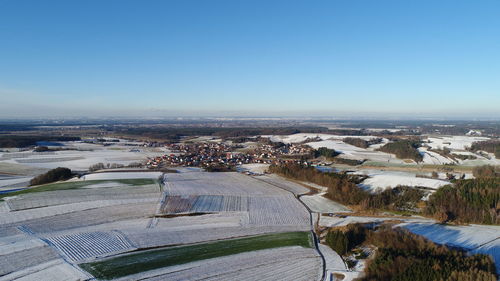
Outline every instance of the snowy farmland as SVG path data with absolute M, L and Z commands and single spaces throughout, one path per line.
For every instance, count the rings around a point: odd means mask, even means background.
M 429 146 L 434 149 L 439 149 L 448 148 L 451 150 L 466 150 L 466 148 L 471 147 L 472 143 L 476 142 L 489 140 L 490 138 L 485 137 L 465 136 L 430 136 L 423 140 L 425 144 Z
M 310 223 L 308 211 L 291 193 L 267 182 L 237 173 L 215 173 L 200 172 L 192 173 L 166 174 L 164 178 L 165 182 L 165 197 L 159 210 L 165 214 L 180 213 L 203 213 L 226 212 L 239 212 L 244 211 L 248 212 L 248 224 L 257 226 L 266 225 L 289 225 L 301 227 L 308 227 Z
M 60 167 L 66 167 L 76 171 L 86 171 L 90 166 L 98 163 L 128 165 L 132 163 L 144 162 L 149 158 L 160 156 L 170 151 L 163 148 L 154 148 L 144 147 L 139 143 L 125 141 L 123 139 L 118 143 L 111 143 L 105 146 L 100 144 L 86 143 L 81 141 L 65 142 L 61 142 L 62 146 L 57 147 L 61 151 L 36 152 L 32 151 L 12 152 L 4 152 L 0 153 L 0 175 L 5 172 L 9 177 L 4 176 L 0 177 L 0 188 L 11 189 L 14 187 L 27 186 L 30 179 L 34 176 L 45 172 L 49 169 Z
M 356 136 L 304 133 L 297 134 L 280 136 L 278 135 L 268 136 L 272 142 L 295 143 L 304 143 L 315 149 L 322 147 L 333 149 L 341 153 L 340 158 L 356 160 L 367 160 L 378 164 L 383 163 L 401 165 L 408 165 L 417 164 L 414 162 L 406 162 L 392 154 L 375 150 L 390 142 L 387 138 L 383 138 L 381 143 L 370 145 L 367 149 L 354 146 L 343 142 L 343 138 L 358 138 L 368 141 L 379 137 L 373 136 Z M 453 164 L 458 164 L 468 166 L 489 165 L 500 165 L 500 159 L 496 159 L 492 153 L 483 155 L 466 151 L 474 142 L 489 140 L 491 139 L 486 137 L 466 136 L 428 136 L 422 140 L 422 146 L 418 149 L 423 158 L 423 163 L 432 165 Z M 446 157 L 428 149 L 444 149 L 449 148 L 452 154 L 465 154 L 473 156 L 478 159 L 469 159 L 463 160 Z
M 310 146 L 315 149 L 322 147 L 333 149 L 343 154 L 338 157 L 355 160 L 367 160 L 375 162 L 379 162 L 397 164 L 406 164 L 403 160 L 396 158 L 396 156 L 385 152 L 375 151 L 375 149 L 380 147 L 382 144 L 377 144 L 367 148 L 367 149 L 354 146 L 341 141 L 345 138 L 359 138 L 367 141 L 379 138 L 375 136 L 358 136 L 321 134 L 298 133 L 298 134 L 283 136 L 270 136 L 270 140 L 275 142 L 292 143 L 298 143 L 305 142 L 305 144 Z M 383 139 L 382 145 L 388 142 L 388 139 Z
M 362 187 L 373 192 L 390 188 L 394 188 L 401 185 L 402 186 L 423 187 L 431 189 L 437 189 L 445 185 L 450 184 L 448 181 L 438 179 L 434 179 L 418 177 L 414 175 L 402 172 L 395 172 L 381 171 L 377 173 L 369 173 L 369 178 L 365 179 L 361 184 Z
M 379 137 L 373 136 L 363 136 L 341 135 L 324 134 L 306 133 L 297 133 L 297 134 L 281 136 L 280 135 L 268 136 L 272 142 L 295 143 L 306 142 L 313 139 L 328 140 L 341 140 L 345 138 L 359 138 L 367 141 L 372 140 Z
M 321 276 L 321 265 L 319 257 L 313 249 L 307 249 L 300 247 L 283 247 L 281 248 L 271 249 L 248 252 L 234 255 L 189 263 L 181 265 L 173 266 L 129 276 L 118 280 L 130 280 L 129 278 L 145 280 L 224 280 L 230 281 L 235 280 L 302 280 L 306 281 L 313 280 L 318 280 Z
M 302 201 L 310 208 L 312 212 L 323 213 L 328 213 L 347 212 L 351 212 L 350 209 L 336 202 L 324 197 L 325 193 L 320 193 L 312 195 L 301 196 L 300 199 Z
M 19 193 L 8 194 L 0 203 L 0 280 L 87 280 L 93 278 L 92 274 L 81 268 L 81 264 L 103 261 L 115 256 L 126 256 L 152 248 L 209 243 L 231 239 L 259 239 L 268 235 L 279 237 L 297 233 L 304 237 L 310 236 L 311 224 L 309 212 L 294 195 L 309 191 L 305 187 L 274 176 L 252 177 L 237 173 L 210 173 L 197 170 L 187 170 L 181 173 L 165 174 L 163 188 L 156 182 L 161 174 L 153 172 L 119 172 L 90 174 L 80 179 L 38 187 Z M 262 248 L 226 255 L 222 252 L 219 256 L 156 269 L 132 275 L 150 278 L 182 278 L 186 276 L 199 276 L 207 279 L 234 280 L 235 276 L 245 276 L 245 280 L 259 280 L 274 279 L 279 276 L 289 280 L 318 280 L 322 275 L 320 254 L 310 244 L 313 239 L 309 238 L 307 247 L 303 246 L 301 240 L 281 246 L 274 245 L 272 249 Z M 187 269 L 182 273 L 176 270 L 180 268 Z
M 467 166 L 490 165 L 500 165 L 500 159 L 496 159 L 493 153 L 487 153 L 481 154 L 468 151 L 467 150 L 474 142 L 478 142 L 490 140 L 488 137 L 464 136 L 429 136 L 423 140 L 423 147 L 419 148 L 419 152 L 423 155 L 423 162 L 426 164 L 433 164 L 438 165 L 454 163 Z M 443 149 L 449 149 L 451 154 L 466 155 L 471 156 L 476 159 L 468 159 L 464 160 L 458 159 L 451 159 L 428 149 L 440 150 Z

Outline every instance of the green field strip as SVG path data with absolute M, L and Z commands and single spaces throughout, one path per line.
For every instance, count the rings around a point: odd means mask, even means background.
M 99 279 L 104 279 L 108 280 L 142 272 L 201 260 L 237 254 L 252 251 L 291 246 L 301 246 L 307 248 L 312 248 L 313 242 L 309 232 L 287 232 L 262 235 L 245 238 L 232 239 L 214 242 L 197 244 L 185 246 L 169 247 L 159 249 L 142 251 L 116 257 L 100 261 L 80 264 L 80 267 L 84 269 Z

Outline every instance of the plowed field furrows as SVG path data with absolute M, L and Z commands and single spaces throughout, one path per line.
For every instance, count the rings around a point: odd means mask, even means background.
M 134 248 L 130 242 L 121 234 L 115 231 L 111 231 L 109 232 L 88 232 L 72 234 L 53 236 L 45 238 L 52 245 L 64 254 L 68 258 L 74 262 L 97 257 L 104 257 L 109 255 L 132 250 Z
M 242 211 L 246 211 L 248 208 L 248 202 L 247 197 L 239 196 L 205 195 L 196 196 L 192 195 L 193 196 L 167 196 L 161 208 L 161 213 L 167 214 L 190 213 L 200 213 L 221 212 Z
M 309 214 L 303 205 L 301 205 L 290 193 L 286 196 L 260 197 L 251 197 L 249 204 L 249 225 L 301 225 L 308 226 L 310 222 L 309 218 Z

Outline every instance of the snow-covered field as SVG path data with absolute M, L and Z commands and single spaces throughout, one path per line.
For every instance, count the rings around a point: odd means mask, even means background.
M 307 142 L 305 143 L 315 149 L 322 147 L 324 147 L 335 150 L 343 154 L 339 157 L 355 160 L 365 160 L 365 159 L 376 162 L 382 162 L 398 164 L 402 164 L 406 163 L 402 159 L 397 159 L 394 155 L 374 150 L 389 141 L 383 138 L 383 144 L 374 145 L 366 149 L 357 147 L 343 142 L 342 140 L 347 137 L 354 138 L 359 138 L 368 141 L 377 138 L 376 136 L 350 136 L 346 135 L 340 136 L 337 135 L 323 134 L 300 133 L 286 136 L 270 136 L 270 140 L 275 142 L 294 143 Z
M 430 136 L 423 140 L 425 144 L 429 146 L 434 149 L 439 149 L 448 148 L 452 150 L 465 150 L 472 145 L 473 142 L 476 142 L 490 140 L 486 137 L 466 136 L 438 136 L 434 137 Z
M 268 175 L 253 177 L 255 178 L 275 186 L 293 193 L 295 195 L 308 193 L 310 190 L 302 185 L 299 184 L 294 182 L 289 181 L 277 175 L 273 174 L 268 174 Z
M 118 280 L 190 280 L 215 280 L 219 281 L 228 280 L 299 280 L 310 281 L 319 280 L 321 276 L 321 262 L 316 252 L 312 249 L 308 249 L 294 246 L 295 247 L 287 247 L 249 252 L 228 256 L 193 262 L 181 265 L 173 266 L 141 273 Z
M 387 218 L 365 217 L 351 216 L 344 217 L 332 216 L 320 216 L 319 224 L 320 226 L 329 227 L 334 227 L 345 226 L 350 224 L 359 223 L 363 223 L 382 222 L 389 219 Z
M 190 172 L 188 173 L 177 173 L 165 174 L 166 187 L 165 187 L 167 194 L 172 195 L 271 195 L 288 194 L 288 192 L 270 184 L 248 176 L 233 172 L 227 173 Z
M 420 153 L 424 156 L 423 162 L 426 164 L 437 164 L 437 165 L 453 163 L 468 166 L 491 165 L 500 165 L 500 159 L 496 159 L 493 153 L 488 153 L 487 157 L 478 153 L 474 153 L 466 150 L 475 142 L 486 141 L 491 139 L 487 137 L 467 136 L 428 136 L 423 142 L 424 147 L 419 148 Z M 450 154 L 468 155 L 473 156 L 478 159 L 468 159 L 464 160 L 458 159 L 452 159 L 443 156 L 435 152 L 431 151 L 425 146 L 427 146 L 433 149 L 443 149 L 445 148 L 450 149 Z
M 439 176 L 439 179 L 435 179 L 424 177 L 417 177 L 417 175 L 430 176 L 430 173 L 395 171 L 371 169 L 360 169 L 354 172 L 350 172 L 351 174 L 364 175 L 369 176 L 359 185 L 362 187 L 373 192 L 390 188 L 394 188 L 399 185 L 406 186 L 422 187 L 432 189 L 436 189 L 451 183 L 448 181 L 443 179 L 445 175 L 442 172 Z
M 162 174 L 162 172 L 146 171 L 140 172 L 142 171 L 136 171 L 132 172 L 104 172 L 88 174 L 82 177 L 81 179 L 84 180 L 103 180 L 124 179 L 138 179 L 143 178 L 158 179 Z
M 121 230 L 132 243 L 135 246 L 139 248 L 146 248 L 196 243 L 235 238 L 239 238 L 248 236 L 275 233 L 298 231 L 307 231 L 310 227 L 289 225 L 279 226 L 264 226 L 246 225 L 232 226 L 228 224 L 215 224 L 211 227 L 206 224 L 186 226 L 180 228 L 176 225 L 172 228 L 164 227 L 161 222 L 153 228 L 141 229 L 132 228 Z
M 422 162 L 426 164 L 440 165 L 445 164 L 451 164 L 456 163 L 454 160 L 441 155 L 438 153 L 431 151 L 429 151 L 427 147 L 421 147 L 419 148 L 418 149 L 419 153 L 423 156 L 423 158 Z
M 8 206 L 11 211 L 18 211 L 52 206 L 84 202 L 95 202 L 105 200 L 112 202 L 119 200 L 124 200 L 151 199 L 157 199 L 160 193 L 158 185 L 153 184 L 151 185 L 133 186 L 112 182 L 106 182 L 98 184 L 90 184 L 77 189 L 50 191 L 39 193 L 28 193 L 15 196 L 7 197 L 5 199 Z
M 236 196 L 228 195 L 230 196 L 214 195 L 201 195 L 199 196 L 167 196 L 167 197 L 161 207 L 162 213 L 169 214 L 203 213 L 214 212 L 248 211 L 248 197 L 240 196 Z
M 54 235 L 50 235 L 44 239 L 62 253 L 63 253 L 65 257 L 74 262 L 79 261 L 83 261 L 92 258 L 96 258 L 129 251 L 135 249 L 131 244 L 129 240 L 124 237 L 120 232 L 116 231 L 103 232 L 101 231 L 95 231 L 93 232 L 85 232 L 73 234 Z
M 338 157 L 355 160 L 368 160 L 369 162 L 412 165 L 416 163 L 408 163 L 403 160 L 398 159 L 395 155 L 375 150 L 389 142 L 387 138 L 382 138 L 382 142 L 378 144 L 374 144 L 365 149 L 354 146 L 343 142 L 342 140 L 347 137 L 358 138 L 365 140 L 371 140 L 377 138 L 376 136 L 341 136 L 326 134 L 300 133 L 297 134 L 281 136 L 277 135 L 273 136 L 267 136 L 271 141 L 287 143 L 304 143 L 315 149 L 322 147 L 333 149 L 343 154 Z M 485 137 L 467 136 L 429 136 L 423 140 L 424 147 L 418 148 L 423 157 L 423 164 L 433 164 L 437 165 L 454 163 L 464 165 L 473 166 L 490 164 L 491 165 L 500 165 L 500 160 L 491 155 L 486 158 L 476 153 L 467 152 L 479 159 L 469 160 L 451 159 L 429 150 L 426 146 L 432 149 L 438 149 L 449 148 L 451 153 L 460 154 L 467 153 L 466 149 L 471 146 L 473 142 L 489 140 L 490 138 Z
M 361 184 L 361 186 L 373 192 L 379 190 L 383 190 L 389 188 L 394 188 L 400 185 L 418 187 L 423 187 L 433 189 L 437 189 L 445 185 L 450 184 L 448 181 L 436 179 L 424 178 L 407 175 L 392 173 L 383 172 L 379 174 L 371 174 L 369 178 L 365 179 Z
M 404 223 L 399 225 L 397 225 L 407 229 L 416 234 L 424 236 L 437 243 L 469 249 L 474 249 L 491 242 L 500 239 L 500 226 L 486 225 L 475 225 L 457 226 L 428 223 Z
M 405 223 L 397 225 L 398 226 L 403 227 L 416 234 L 421 235 L 431 240 L 436 243 L 462 248 L 474 254 L 478 253 L 490 255 L 494 258 L 496 266 L 497 273 L 500 273 L 500 226 L 480 225 L 456 226 L 445 225 L 430 223 Z
M 93 277 L 76 266 L 68 263 L 62 259 L 54 259 L 49 261 L 16 271 L 10 274 L 0 277 L 0 281 L 14 280 L 23 281 L 74 281 L 89 280 Z
M 334 216 L 320 216 L 319 225 L 326 227 L 336 227 L 345 226 L 350 224 L 361 223 L 378 223 L 383 222 L 389 220 L 394 220 L 394 218 L 388 217 L 379 217 L 357 216 L 350 216 L 348 215 L 344 217 Z M 414 222 L 433 222 L 433 220 L 423 218 L 413 217 L 415 218 L 396 219 L 399 220 Z
M 85 143 L 78 140 L 73 142 L 60 142 L 64 145 L 57 148 L 68 149 L 68 150 L 44 152 L 34 152 L 30 151 L 22 152 L 5 152 L 0 155 L 0 163 L 20 164 L 25 166 L 50 169 L 62 166 L 75 170 L 87 170 L 91 165 L 99 163 L 111 163 L 126 165 L 135 162 L 143 162 L 149 157 L 159 156 L 169 151 L 162 148 L 150 148 L 141 146 L 137 143 L 123 141 L 119 143 L 113 143 L 107 146 L 97 144 Z
M 314 212 L 323 213 L 327 213 L 348 212 L 352 212 L 348 208 L 342 205 L 323 196 L 326 193 L 317 193 L 319 194 L 302 196 L 299 199 L 303 202 Z
M 269 167 L 269 164 L 252 163 L 250 164 L 244 164 L 239 166 L 238 169 L 239 171 L 248 172 L 259 174 L 263 174 Z
M 143 147 L 138 143 L 123 141 L 119 143 L 112 143 L 108 146 L 96 144 L 86 143 L 80 141 L 70 142 L 60 142 L 64 145 L 56 147 L 69 150 L 42 152 L 35 152 L 31 151 L 17 152 L 16 151 L 0 153 L 0 191 L 5 190 L 11 190 L 16 188 L 28 186 L 29 181 L 32 177 L 45 172 L 49 169 L 60 167 L 66 167 L 76 171 L 86 171 L 90 166 L 98 163 L 127 165 L 138 162 L 143 163 L 149 158 L 162 155 L 169 152 L 164 148 L 155 148 Z M 127 178 L 142 177 L 137 174 L 127 176 L 123 175 L 110 175 L 109 178 Z M 89 179 L 96 179 L 100 177 L 104 179 L 104 175 L 98 176 L 90 176 Z
M 20 185 L 21 186 L 29 184 L 31 177 L 15 176 L 3 176 L 5 177 L 0 177 L 0 191 L 1 189 L 1 188 L 10 189 Z
M 308 192 L 307 188 L 278 177 L 264 176 L 270 183 L 263 180 L 237 173 L 210 173 L 187 169 L 186 172 L 164 175 L 165 186 L 162 193 L 157 184 L 137 185 L 112 181 L 116 179 L 157 178 L 162 174 L 154 172 L 127 172 L 97 173 L 86 175 L 85 179 L 72 180 L 67 189 L 23 194 L 4 198 L 0 203 L 0 276 L 0 280 L 10 280 L 22 276 L 28 280 L 79 280 L 86 280 L 92 277 L 78 267 L 78 263 L 92 261 L 145 248 L 204 242 L 272 233 L 308 231 L 312 228 L 308 210 L 296 199 L 294 192 Z M 244 280 L 274 278 L 278 275 L 292 280 L 316 280 L 321 274 L 321 260 L 315 250 L 297 247 L 270 250 L 280 254 L 265 262 L 254 252 L 245 253 L 244 263 L 236 256 L 197 262 L 197 266 L 182 274 L 167 268 L 163 277 L 192 276 L 200 275 L 221 280 L 244 276 Z M 207 213 L 193 216 L 165 217 L 162 212 L 171 214 L 178 212 Z M 80 186 L 80 182 L 88 182 L 87 186 Z M 90 180 L 107 180 L 94 183 Z M 227 261 L 236 262 L 229 266 Z
M 324 147 L 335 150 L 342 153 L 339 157 L 355 160 L 368 160 L 376 162 L 382 162 L 398 164 L 406 164 L 403 160 L 397 158 L 395 155 L 379 151 L 377 151 L 361 148 L 348 144 L 347 144 L 340 140 L 322 140 L 324 141 L 310 142 L 306 144 L 310 146 L 315 149 L 322 147 Z
M 345 138 L 359 138 L 365 140 L 371 140 L 379 137 L 373 136 L 362 136 L 340 135 L 325 134 L 305 133 L 297 133 L 299 134 L 288 135 L 282 136 L 284 135 L 279 135 L 269 136 L 270 140 L 274 142 L 293 143 L 298 143 L 306 141 L 313 139 L 330 140 L 341 140 Z

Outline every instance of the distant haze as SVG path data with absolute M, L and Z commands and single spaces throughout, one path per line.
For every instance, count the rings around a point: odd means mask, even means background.
M 441 118 L 500 119 L 500 1 L 491 0 L 465 1 L 447 0 L 439 1 L 362 0 L 358 1 L 245 1 L 223 0 L 213 1 L 195 0 L 191 1 L 61 0 L 38 1 L 4 0 L 0 2 L 0 118 L 71 117 L 89 117 L 258 116 L 313 116 L 361 118 Z

